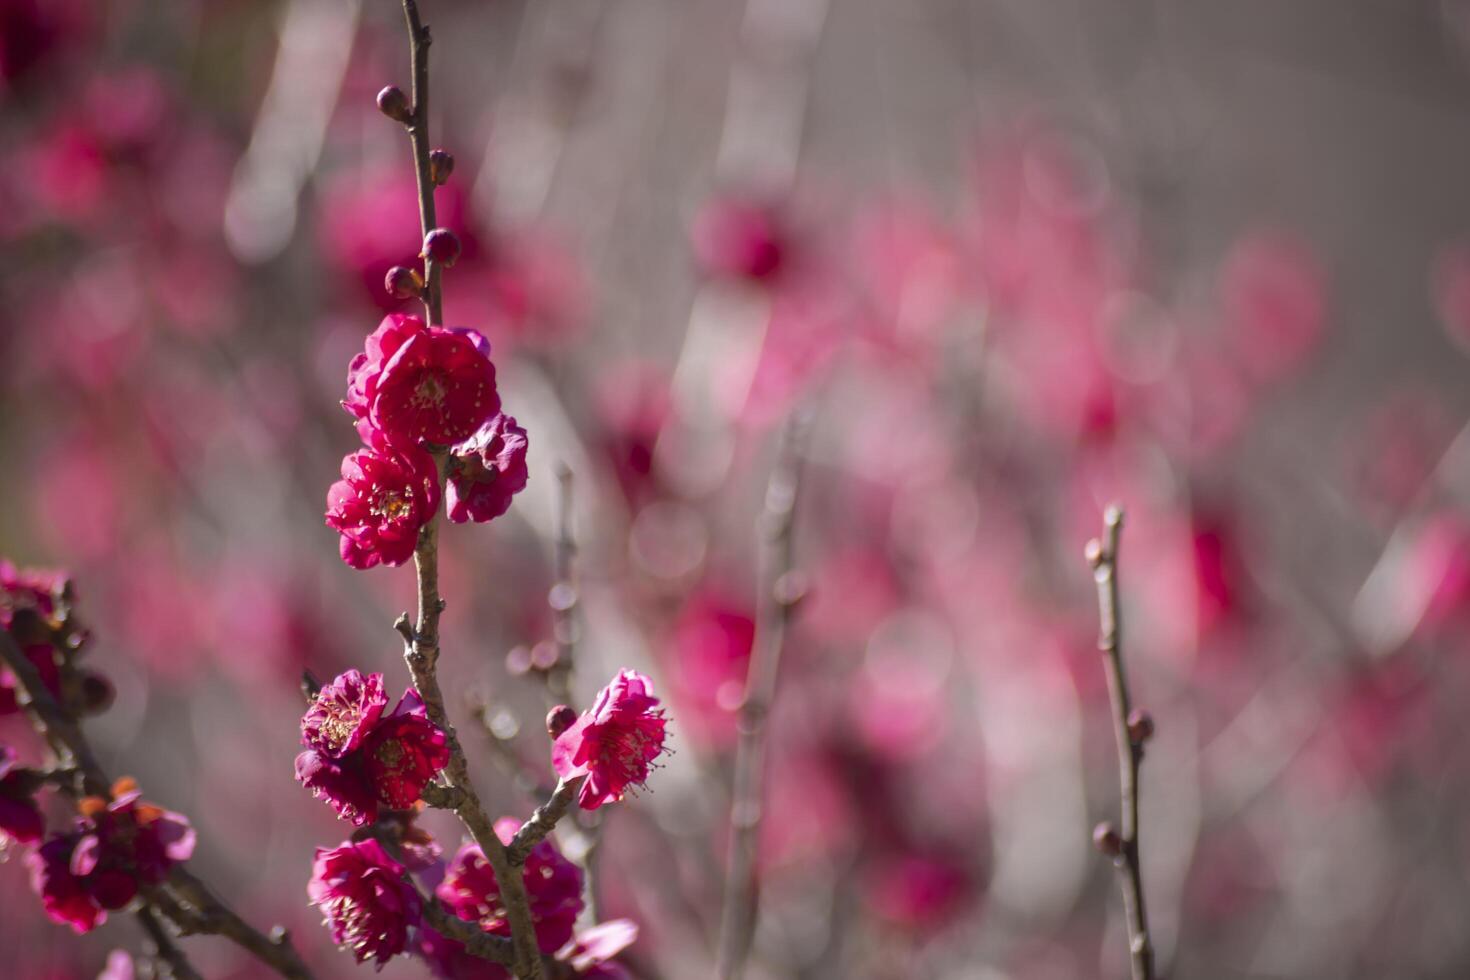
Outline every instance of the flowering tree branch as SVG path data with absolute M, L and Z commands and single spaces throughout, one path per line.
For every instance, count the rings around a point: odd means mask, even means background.
M 206 933 L 224 936 L 239 945 L 287 980 L 311 980 L 311 974 L 294 950 L 285 931 L 277 928 L 268 938 L 238 916 L 191 873 L 177 865 L 171 868 L 165 885 L 149 901 L 184 934 Z M 101 768 L 77 721 L 51 696 L 35 668 L 7 631 L 0 630 L 0 658 L 16 678 L 20 700 L 34 728 L 41 734 L 61 764 L 74 771 L 76 779 L 61 788 L 77 801 L 88 796 L 109 796 L 112 782 Z
M 1153 724 L 1148 715 L 1131 707 L 1130 691 L 1122 657 L 1120 603 L 1117 576 L 1117 563 L 1123 515 L 1119 507 L 1110 505 L 1104 516 L 1104 537 L 1087 542 L 1086 557 L 1093 570 L 1098 595 L 1100 622 L 1098 646 L 1103 655 L 1118 753 L 1121 794 L 1121 830 L 1115 830 L 1109 822 L 1099 824 L 1093 837 L 1100 851 L 1112 858 L 1118 872 L 1126 913 L 1133 980 L 1154 980 L 1153 946 L 1148 929 L 1140 859 L 1139 834 L 1139 771 L 1144 743 L 1152 733 Z
M 500 886 L 515 949 L 515 973 L 522 980 L 540 980 L 543 973 L 527 895 L 521 875 L 513 867 L 470 781 L 467 764 L 455 730 L 448 717 L 437 678 L 439 647 L 439 620 L 445 604 L 438 591 L 437 514 L 423 526 L 414 553 L 418 598 L 417 617 L 411 632 L 400 628 L 406 640 L 405 661 L 431 721 L 445 733 L 451 758 L 442 775 L 447 789 L 455 794 L 452 807 L 483 852 Z M 415 0 L 402 0 L 411 45 L 412 103 L 401 120 L 406 125 L 413 152 L 422 233 L 426 242 L 437 227 L 434 199 L 435 180 L 429 142 L 429 93 L 428 58 L 431 39 L 429 28 L 422 23 Z M 425 247 L 423 255 L 425 272 L 422 296 L 431 326 L 442 323 L 441 269 L 432 249 Z M 444 487 L 446 453 L 434 452 L 438 485 Z
M 762 816 L 766 723 L 775 693 L 786 630 L 802 591 L 795 569 L 794 522 L 800 487 L 802 456 L 809 417 L 801 410 L 785 424 L 758 526 L 761 547 L 762 585 L 753 652 L 739 714 L 739 729 L 731 807 L 731 829 L 717 968 L 719 980 L 735 980 L 742 975 L 753 938 L 759 899 L 755 868 L 758 833 Z

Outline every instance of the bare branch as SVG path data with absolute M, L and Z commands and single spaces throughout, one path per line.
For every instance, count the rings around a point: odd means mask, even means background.
M 532 849 L 549 835 L 565 814 L 576 797 L 585 777 L 578 776 L 570 780 L 561 780 L 547 802 L 541 805 L 521 827 L 508 847 L 508 854 L 511 864 L 518 868 L 523 866 Z
M 759 901 L 755 870 L 756 845 L 762 816 L 766 722 L 775 694 L 786 630 L 801 592 L 794 569 L 794 521 L 800 488 L 802 455 L 810 417 L 804 409 L 792 415 L 784 427 L 758 527 L 761 547 L 762 583 L 753 650 L 739 716 L 739 730 L 731 808 L 731 830 L 717 972 L 719 980 L 737 980 L 742 974 L 751 949 Z
M 1104 537 L 1088 542 L 1085 555 L 1093 570 L 1098 596 L 1100 623 L 1098 646 L 1103 655 L 1118 753 L 1121 796 L 1121 830 L 1114 832 L 1108 824 L 1100 824 L 1094 838 L 1117 866 L 1127 920 L 1133 980 L 1155 980 L 1153 948 L 1148 928 L 1141 870 L 1139 839 L 1139 769 L 1143 754 L 1143 743 L 1152 731 L 1151 721 L 1146 728 L 1134 716 L 1121 648 L 1121 621 L 1117 566 L 1123 517 L 1120 507 L 1110 506 L 1104 515 Z
M 548 600 L 552 610 L 554 636 L 558 653 L 556 662 L 546 676 L 548 692 L 554 702 L 564 702 L 570 697 L 570 679 L 575 661 L 578 624 L 577 613 L 579 594 L 576 578 L 575 559 L 577 549 L 572 529 L 574 476 L 572 470 L 564 462 L 556 465 L 559 495 L 555 551 L 555 569 L 556 581 L 549 593 Z
M 426 237 L 437 225 L 430 159 L 428 59 L 431 36 L 428 27 L 420 21 L 416 0 L 402 0 L 411 43 L 412 107 L 410 118 L 407 124 L 414 160 L 422 236 Z M 442 323 L 441 272 L 438 263 L 424 255 L 425 284 L 423 296 L 429 324 L 436 325 Z

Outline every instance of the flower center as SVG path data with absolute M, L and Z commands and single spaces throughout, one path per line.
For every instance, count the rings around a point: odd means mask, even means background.
M 412 407 L 419 409 L 438 408 L 444 403 L 446 392 L 446 387 L 437 373 L 426 372 L 422 375 L 415 388 L 411 401 Z
M 375 515 L 384 517 L 391 521 L 395 521 L 408 517 L 412 510 L 412 503 L 403 491 L 394 490 L 380 492 L 376 499 L 370 511 Z

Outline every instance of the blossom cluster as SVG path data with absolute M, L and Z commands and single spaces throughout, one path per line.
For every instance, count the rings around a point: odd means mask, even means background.
M 488 340 L 472 329 L 429 326 L 418 316 L 391 312 L 381 323 L 349 365 L 347 393 L 341 405 L 353 417 L 364 447 L 343 458 L 341 477 L 328 492 L 326 523 L 339 533 L 342 560 L 356 569 L 400 565 L 412 556 L 421 530 L 440 507 L 441 475 L 434 454 L 446 455 L 448 517 L 454 522 L 485 522 L 506 513 L 512 497 L 527 485 L 526 434 L 513 417 L 502 414 Z
M 0 850 L 23 847 L 33 886 L 49 918 L 83 934 L 105 921 L 108 912 L 128 907 L 141 892 L 163 882 L 173 867 L 191 856 L 196 838 L 188 818 L 144 801 L 134 780 L 120 778 L 104 796 L 88 796 L 76 801 L 77 817 L 71 830 L 46 837 L 46 822 L 37 796 L 56 774 L 21 765 L 15 748 L 0 744 Z M 66 574 L 23 570 L 0 558 L 0 632 L 29 661 L 42 688 L 68 714 L 99 710 L 110 700 L 110 686 L 100 674 L 79 669 L 75 661 L 88 635 L 72 615 L 72 590 Z M 9 669 L 0 669 L 0 715 L 18 712 L 23 702 L 20 680 Z
M 377 820 L 379 806 L 402 811 L 413 807 L 425 787 L 450 761 L 446 735 L 429 721 L 426 708 L 416 690 L 409 688 L 392 711 L 385 714 L 388 699 L 383 687 L 383 675 L 346 671 L 319 692 L 301 721 L 304 750 L 296 759 L 296 778 L 331 805 L 340 817 L 360 826 Z
M 335 942 L 361 962 L 372 959 L 380 966 L 395 956 L 409 951 L 423 960 L 434 976 L 454 980 L 510 980 L 506 968 L 468 953 L 464 945 L 424 924 L 423 903 L 432 902 L 446 913 L 493 936 L 511 936 L 498 882 L 478 845 L 466 844 L 448 864 L 439 859 L 420 869 L 396 860 L 378 840 L 370 837 L 317 851 L 308 890 L 311 901 L 322 911 Z M 539 951 L 563 964 L 567 975 L 615 980 L 629 976 L 613 959 L 638 936 L 635 924 L 620 919 L 577 932 L 576 922 L 584 907 L 582 872 L 548 841 L 541 841 L 529 854 L 522 875 L 531 909 Z M 520 825 L 514 818 L 503 818 L 494 827 L 501 842 L 509 845 Z M 439 882 L 430 896 L 419 892 L 432 881 Z
M 478 844 L 465 844 L 448 863 L 410 817 L 396 828 L 401 862 L 368 829 L 336 848 L 318 850 L 307 893 L 322 912 L 335 942 L 362 962 L 370 958 L 381 964 L 405 951 L 420 955 L 437 976 L 457 980 L 508 980 L 505 968 L 469 953 L 462 943 L 433 929 L 424 921 L 424 902 L 433 900 L 445 912 L 494 936 L 509 937 L 512 929 L 495 873 Z M 302 721 L 303 737 L 310 747 L 298 760 L 298 777 L 328 798 L 341 815 L 362 826 L 379 818 L 378 804 L 399 809 L 410 807 L 442 764 L 443 734 L 429 724 L 405 726 L 398 719 L 417 718 L 422 706 L 412 690 L 389 716 L 380 676 L 348 671 L 320 691 Z M 665 746 L 666 722 L 648 677 L 625 669 L 599 695 L 592 709 L 569 721 L 556 737 L 552 762 L 562 780 L 581 780 L 580 805 L 591 810 L 621 798 L 628 786 L 643 783 Z M 575 926 L 584 906 L 582 871 L 544 838 L 527 855 L 522 873 L 540 952 L 563 962 L 572 975 L 613 979 L 627 976 L 611 959 L 636 937 L 636 927 L 627 922 L 606 923 L 578 934 Z M 378 769 L 372 759 L 396 739 L 394 758 L 418 758 L 413 768 Z M 493 828 L 503 844 L 510 845 L 521 825 L 515 818 L 502 818 Z M 355 773 L 348 788 L 319 776 L 326 766 Z M 433 889 L 432 899 L 422 894 L 414 876 Z
M 88 796 L 77 805 L 80 815 L 72 832 L 51 837 L 29 859 L 33 883 L 50 918 L 84 934 L 104 921 L 108 911 L 124 908 L 144 889 L 162 883 L 174 865 L 191 857 L 196 836 L 187 818 L 143 801 L 134 782 L 124 778 L 112 787 L 111 800 Z

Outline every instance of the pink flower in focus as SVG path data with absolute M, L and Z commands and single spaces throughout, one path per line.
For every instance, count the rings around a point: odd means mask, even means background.
M 16 767 L 14 750 L 8 746 L 0 746 L 0 853 L 4 850 L 6 843 L 12 841 L 23 844 L 39 841 L 44 833 L 44 822 L 32 794 L 33 787 L 27 773 Z
M 409 928 L 418 926 L 421 908 L 418 893 L 404 877 L 404 867 L 388 856 L 378 841 L 370 838 L 359 842 L 346 842 L 335 849 L 317 849 L 308 893 L 311 903 L 321 909 L 330 928 L 333 941 L 352 954 L 359 964 L 372 957 L 379 967 L 406 948 Z
M 498 413 L 472 437 L 454 448 L 450 461 L 446 491 L 447 514 L 450 521 L 460 523 L 467 521 L 486 522 L 504 514 L 508 510 L 513 496 L 525 488 L 528 481 L 527 454 L 528 443 L 526 431 L 510 416 Z
M 547 956 L 563 947 L 572 937 L 576 919 L 583 906 L 581 871 L 557 851 L 549 840 L 543 840 L 530 852 L 523 872 L 539 948 Z M 460 919 L 478 923 L 486 933 L 509 937 L 510 928 L 500 901 L 500 889 L 490 866 L 477 845 L 467 844 L 456 854 L 436 892 L 437 897 Z M 495 831 L 503 843 L 510 843 L 520 823 L 511 817 L 496 821 Z M 437 935 L 432 945 L 450 960 L 458 944 Z M 451 971 L 440 975 L 456 976 Z
M 583 714 L 575 724 L 556 739 L 553 749 L 553 766 L 562 780 L 585 776 L 579 795 L 579 806 L 594 811 L 607 802 L 621 800 L 628 786 L 645 784 L 652 763 L 664 750 L 667 723 L 648 677 L 626 668 L 600 694 L 593 708 Z
M 358 748 L 380 718 L 388 700 L 383 688 L 383 674 L 375 673 L 364 676 L 353 668 L 345 672 L 321 689 L 303 717 L 301 724 L 304 743 L 314 747 L 333 758 L 338 758 Z
M 383 365 L 376 379 L 363 378 L 364 389 L 373 388 L 369 417 L 372 425 L 384 433 L 392 445 L 404 447 L 453 445 L 467 440 L 498 413 L 500 405 L 488 342 L 477 332 L 464 328 L 448 329 L 432 327 L 410 335 Z
M 433 516 L 440 496 L 434 460 L 424 450 L 412 449 L 400 452 L 391 448 L 377 433 L 371 433 L 373 445 L 344 457 L 341 469 L 342 478 L 328 490 L 326 524 L 341 533 L 340 552 L 344 561 L 353 568 L 368 569 L 381 563 L 396 567 L 409 559 L 414 551 L 420 529 Z
M 322 689 L 302 720 L 303 742 L 308 748 L 296 759 L 296 778 L 319 797 L 324 797 L 340 816 L 360 826 L 376 820 L 379 805 L 398 810 L 408 809 L 417 802 L 424 788 L 449 762 L 446 735 L 428 719 L 426 708 L 415 689 L 409 688 L 392 713 L 383 715 L 387 700 L 382 690 L 382 674 L 363 675 L 351 669 Z
M 428 328 L 421 318 L 409 314 L 389 313 L 366 339 L 363 352 L 356 355 L 349 364 L 347 397 L 343 401 L 343 407 L 356 418 L 364 420 L 369 417 L 379 378 L 387 361 L 412 337 L 426 332 Z

